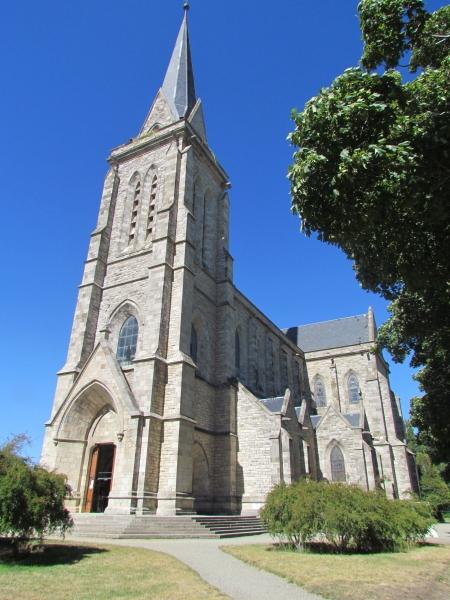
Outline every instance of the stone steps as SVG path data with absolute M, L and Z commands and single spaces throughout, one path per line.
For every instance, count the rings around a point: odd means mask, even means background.
M 160 517 L 152 515 L 145 516 L 123 515 L 111 515 L 88 513 L 72 514 L 74 522 L 74 529 L 67 535 L 74 537 L 96 537 L 126 539 L 165 538 L 169 539 L 200 538 L 221 538 L 260 534 L 266 532 L 258 517 L 254 516 L 186 516 Z
M 213 532 L 219 537 L 236 537 L 250 535 L 255 535 L 267 533 L 258 516 L 198 516 L 193 519 Z

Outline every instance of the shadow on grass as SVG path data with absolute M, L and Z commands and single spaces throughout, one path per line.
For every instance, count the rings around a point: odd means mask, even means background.
M 276 543 L 266 548 L 267 552 L 296 552 L 314 554 L 343 555 L 366 556 L 370 555 L 406 553 L 424 547 L 436 547 L 437 543 L 420 542 L 413 544 L 408 544 L 402 545 L 392 548 L 373 548 L 369 550 L 357 549 L 352 547 L 348 547 L 344 549 L 339 549 L 335 546 L 326 542 L 310 542 L 301 547 L 297 548 L 293 545 L 281 543 Z
M 24 567 L 48 567 L 58 565 L 68 565 L 77 563 L 91 555 L 108 552 L 108 550 L 103 548 L 92 546 L 58 544 L 46 543 L 43 547 L 42 551 L 29 553 L 24 553 L 15 558 L 11 555 L 6 555 L 0 556 L 0 564 L 11 566 Z

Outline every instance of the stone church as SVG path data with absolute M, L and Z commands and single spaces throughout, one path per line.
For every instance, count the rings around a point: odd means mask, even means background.
M 404 443 L 404 430 L 399 401 L 390 389 L 388 365 L 380 354 L 371 353 L 377 330 L 372 313 L 280 331 L 233 283 L 233 259 L 229 252 L 229 178 L 208 145 L 201 101 L 196 96 L 188 33 L 187 9 L 165 77 L 138 136 L 111 152 L 96 228 L 92 234 L 76 307 L 66 363 L 59 373 L 52 413 L 47 426 L 41 463 L 67 475 L 73 493 L 67 504 L 73 512 L 173 515 L 183 513 L 224 514 L 254 511 L 261 507 L 269 490 L 280 481 L 289 483 L 303 476 L 355 483 L 366 489 L 384 488 L 388 497 L 404 497 L 417 488 L 414 459 Z

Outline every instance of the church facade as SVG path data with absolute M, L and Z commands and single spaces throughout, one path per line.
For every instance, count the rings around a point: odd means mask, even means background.
M 76 307 L 66 364 L 59 373 L 51 417 L 46 427 L 42 464 L 66 474 L 73 493 L 67 504 L 72 511 L 171 515 L 181 513 L 238 513 L 259 509 L 272 486 L 281 481 L 291 482 L 304 475 L 358 484 L 367 489 L 384 488 L 389 497 L 405 497 L 417 488 L 414 459 L 406 447 L 399 402 L 390 389 L 387 364 L 381 356 L 371 352 L 376 333 L 373 313 L 281 331 L 233 285 L 233 260 L 228 249 L 230 179 L 208 146 L 201 101 L 196 97 L 186 12 L 163 84 L 137 137 L 111 152 L 96 228 L 92 234 Z

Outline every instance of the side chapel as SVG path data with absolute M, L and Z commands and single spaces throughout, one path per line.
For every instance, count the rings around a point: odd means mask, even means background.
M 377 330 L 372 313 L 280 331 L 233 283 L 233 260 L 228 249 L 230 180 L 208 145 L 202 106 L 195 90 L 186 11 L 165 77 L 138 136 L 111 152 L 96 228 L 92 234 L 76 307 L 66 363 L 59 373 L 51 418 L 47 424 L 41 463 L 67 475 L 73 493 L 67 505 L 73 512 L 101 512 L 129 514 L 238 513 L 259 509 L 272 485 L 304 476 L 356 483 L 367 490 L 382 486 L 389 497 L 404 497 L 417 487 L 414 458 L 407 448 L 399 401 L 389 387 L 389 368 L 381 355 L 371 353 Z

